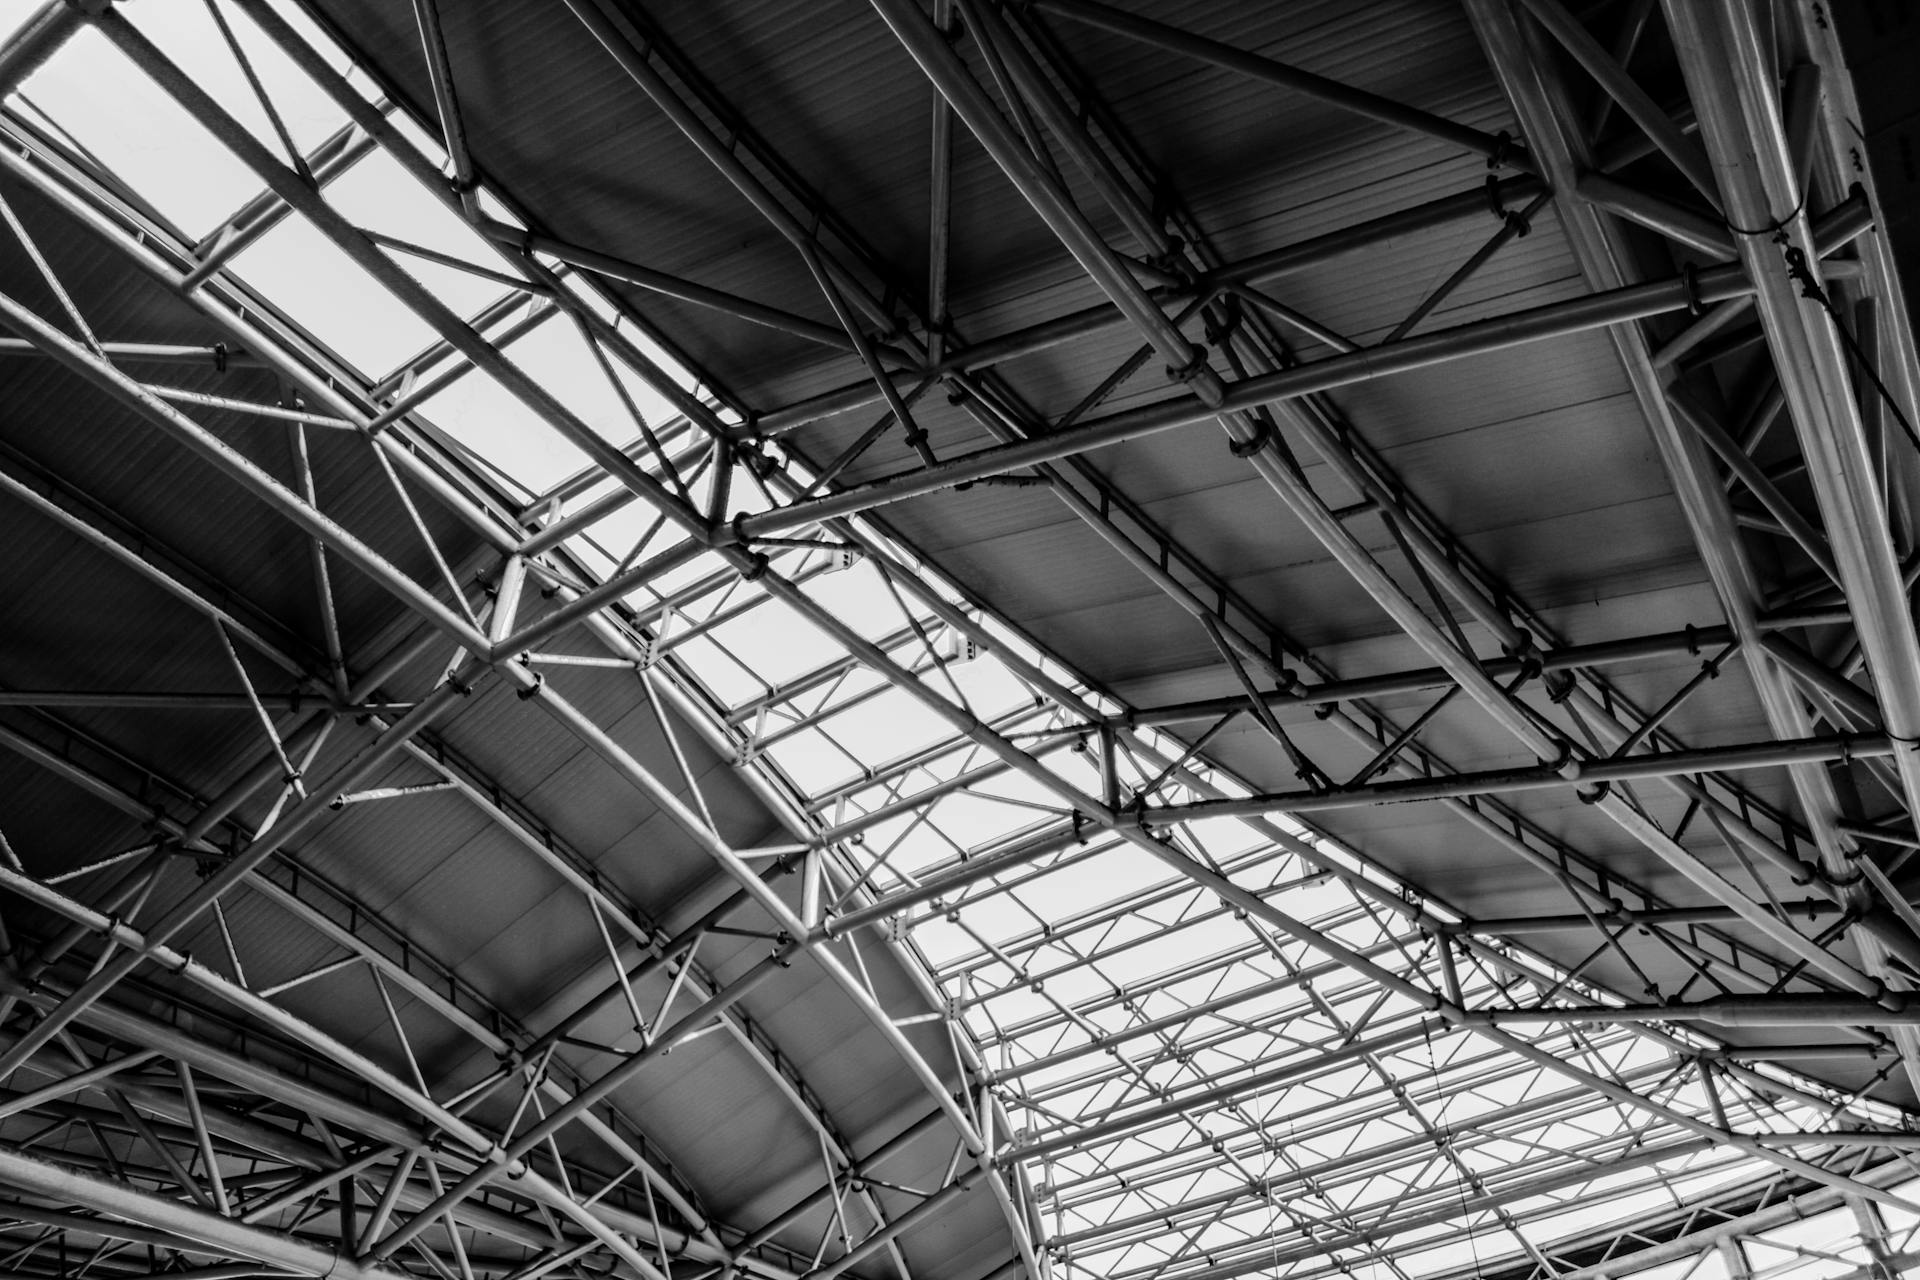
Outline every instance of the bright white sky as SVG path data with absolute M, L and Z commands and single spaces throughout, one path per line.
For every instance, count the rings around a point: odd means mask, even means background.
M 1470 1237 L 1451 1218 L 1335 1255 L 1352 1276 L 1423 1277 L 1516 1258 L 1516 1225 L 1537 1243 L 1579 1234 L 1760 1173 L 1750 1160 L 1714 1150 L 1620 1173 L 1609 1165 L 1682 1135 L 1589 1095 L 1552 1101 L 1569 1083 L 1462 1032 L 1443 1029 L 1303 1080 L 1171 1115 L 1029 1167 L 1051 1233 L 1077 1240 L 1063 1274 L 1124 1278 L 1218 1254 L 1275 1274 L 1321 1274 L 1325 1258 L 1302 1258 L 1304 1221 L 1324 1240 L 1394 1205 L 1397 1219 L 1459 1202 L 1459 1170 L 1436 1154 L 1429 1133 L 1451 1133 L 1460 1162 L 1490 1185 L 1587 1168 L 1588 1177 L 1477 1217 Z M 1365 1022 L 1364 1038 L 1388 1037 L 1418 1024 L 1420 1010 L 1340 971 L 1296 982 L 1320 957 L 1300 944 L 1263 936 L 1159 863 L 1119 842 L 1094 838 L 917 916 L 906 946 L 952 999 L 990 1067 L 1008 1073 L 1011 1121 L 1038 1141 L 1100 1119 L 1150 1112 L 1163 1098 L 1315 1057 Z M 194 241 L 215 233 L 262 185 L 98 35 L 85 31 L 25 84 L 10 106 L 53 125 Z M 742 722 L 777 784 L 835 824 L 992 762 L 923 707 L 859 669 Z M 967 661 L 946 625 L 893 589 L 869 561 L 829 574 L 825 552 L 794 548 L 775 564 L 941 692 L 1012 734 L 1071 727 L 1080 713 L 1036 692 L 1000 655 L 1039 665 L 1097 710 L 1117 708 L 988 618 L 995 647 Z M 230 268 L 376 383 L 433 343 L 433 331 L 295 215 L 233 259 Z M 844 657 L 836 644 L 752 585 L 724 576 L 653 623 L 663 649 L 723 707 L 741 708 Z M 1275 842 L 1271 829 L 1224 821 L 1175 833 L 1184 847 L 1276 905 L 1421 983 L 1438 983 L 1427 941 Z M 873 827 L 842 852 L 845 873 L 886 891 L 1061 821 L 1060 805 L 1039 784 L 1004 773 Z M 495 467 L 529 508 L 587 468 L 586 458 L 487 377 L 444 365 L 420 415 Z M 509 348 L 511 357 L 608 439 L 626 446 L 637 436 L 627 400 L 661 431 L 677 431 L 667 405 L 630 365 L 615 359 L 615 388 L 575 328 L 555 310 Z M 390 157 L 376 152 L 328 185 L 327 196 L 360 226 L 494 270 L 515 270 Z M 203 4 L 145 1 L 122 10 L 274 150 L 281 142 Z M 1632 1076 L 1643 1092 L 1683 1111 L 1705 1111 L 1695 1079 L 1658 1046 L 1618 1029 L 1547 1029 L 1537 1038 L 1565 1061 Z M 345 126 L 346 116 L 237 10 L 221 5 L 297 147 L 307 151 Z M 666 548 L 674 538 L 635 503 L 604 518 L 566 548 L 594 576 Z M 1781 1249 L 1754 1251 L 1757 1275 L 1822 1279 L 1845 1267 L 1784 1248 L 1812 1248 L 1859 1265 L 1851 1219 L 1842 1213 L 1795 1226 Z M 508 293 L 498 282 L 400 256 L 445 303 L 470 316 Z M 1764 1128 L 1820 1128 L 1816 1111 L 1737 1086 L 1729 1106 L 1736 1122 Z M 1100 790 L 1093 757 L 1059 734 L 1028 739 L 1049 768 L 1084 791 Z M 1179 1228 L 1108 1226 L 1258 1183 L 1273 1197 L 1243 1195 Z M 1093 1034 L 1120 1032 L 1215 1001 L 1220 1008 L 1122 1041 L 1120 1057 L 1080 1052 Z M 710 555 L 628 597 L 641 610 L 720 567 Z M 284 0 L 276 5 L 371 100 L 372 85 Z M 1330 860 L 1398 894 L 1401 887 L 1351 853 L 1287 827 Z M 1180 747 L 1148 732 L 1127 780 L 1142 782 Z M 1657 1278 L 1722 1280 L 1712 1251 Z M 733 485 L 735 508 L 757 510 L 769 501 L 743 469 Z M 611 322 L 617 315 L 595 289 L 569 276 L 576 298 Z M 444 159 L 429 134 L 398 121 L 432 167 Z M 1487 969 L 1465 971 L 1469 998 L 1494 998 Z M 611 491 L 606 481 L 560 501 L 557 516 Z M 917 752 L 918 766 L 878 783 L 863 778 Z M 688 387 L 694 381 L 628 328 L 639 346 Z M 1551 983 L 1557 974 L 1515 952 L 1511 965 Z M 1489 1114 L 1539 1100 L 1539 1110 L 1495 1122 Z M 529 294 L 493 332 L 542 305 Z M 929 566 L 919 568 L 950 602 L 961 600 Z M 1235 780 L 1207 770 L 1209 783 L 1233 794 Z M 1386 1077 L 1405 1085 L 1410 1103 L 1395 1102 Z M 0 23 L 31 11 L 16 0 Z

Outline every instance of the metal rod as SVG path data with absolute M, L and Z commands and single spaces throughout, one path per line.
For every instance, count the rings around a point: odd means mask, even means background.
M 1736 256 L 1732 238 L 1722 223 L 1601 174 L 1589 173 L 1579 177 L 1575 190 L 1581 198 L 1657 232 L 1712 258 L 1725 261 Z
M 416 21 L 425 55 L 432 93 L 450 166 L 453 188 L 470 221 L 480 216 L 481 210 L 477 189 L 479 184 L 468 146 L 465 128 L 455 92 L 450 59 L 442 29 L 436 0 L 413 0 Z
M 1228 384 L 1219 406 L 1211 406 L 1184 399 L 1168 400 L 1090 420 L 1042 438 L 977 450 L 929 467 L 845 489 L 838 493 L 743 518 L 737 528 L 744 537 L 785 532 L 831 517 L 850 515 L 989 476 L 1049 462 L 1169 430 L 1212 421 L 1219 413 L 1245 410 L 1520 345 L 1688 309 L 1696 298 L 1711 303 L 1749 295 L 1753 290 L 1740 269 L 1730 264 L 1698 273 L 1696 293 L 1683 278 L 1624 287 L 1409 338 L 1387 347 L 1340 355 Z M 724 529 L 715 536 L 723 544 L 733 535 Z
M 476 333 L 432 293 L 390 259 L 291 170 L 282 165 L 202 87 L 179 70 L 133 26 L 111 9 L 92 17 L 96 27 L 186 109 L 188 113 L 266 181 L 271 188 L 354 261 L 439 332 L 476 367 L 485 372 L 615 478 L 653 502 L 696 538 L 706 535 L 705 522 L 654 479 Z
M 842 351 L 854 350 L 847 334 L 839 328 L 711 287 L 705 286 L 605 253 L 491 219 L 483 219 L 477 228 L 494 240 L 529 253 L 537 253 L 656 293 Z M 907 363 L 898 351 L 876 343 L 875 353 L 896 364 Z
M 1896 993 L 1889 997 L 1889 1003 L 1829 996 L 1732 996 L 1656 1005 L 1583 1006 L 1519 1008 L 1500 1007 L 1468 1009 L 1467 1021 L 1483 1020 L 1489 1025 L 1548 1023 L 1589 1024 L 1593 1023 L 1702 1022 L 1728 1027 L 1913 1025 L 1920 1022 L 1920 1008 L 1900 1007 L 1905 999 Z
M 407 1280 L 405 1273 L 339 1255 L 338 1251 L 304 1241 L 288 1232 L 247 1225 L 231 1218 L 31 1156 L 19 1150 L 0 1146 L 0 1181 L 61 1203 L 79 1205 L 109 1217 L 157 1229 L 177 1238 L 187 1250 L 198 1242 L 299 1275 L 336 1277 L 340 1280 Z M 98 1224 L 110 1233 L 111 1223 Z
M 1518 171 L 1531 172 L 1530 162 L 1522 150 L 1493 136 L 1375 94 L 1369 93 L 1243 50 L 1089 0 L 1036 0 L 1034 7 L 1043 12 L 1188 56 L 1302 93 L 1367 118 L 1444 141 L 1478 156 L 1496 158 Z
M 0 95 L 9 95 L 65 45 L 84 26 L 84 15 L 80 8 L 64 0 L 48 0 L 16 30 L 0 48 Z
M 1707 626 L 1637 638 L 1559 647 L 1543 652 L 1537 660 L 1543 672 L 1569 671 L 1659 658 L 1691 655 L 1730 643 L 1733 634 L 1725 626 Z M 1262 693 L 1268 705 L 1313 707 L 1415 693 L 1446 686 L 1452 682 L 1442 668 L 1430 667 L 1390 674 L 1324 682 Z M 1245 697 L 1223 697 L 1132 709 L 1104 719 L 1100 723 L 1133 727 L 1175 724 L 1211 718 L 1244 705 Z M 1525 665 L 1520 659 L 1489 659 L 1483 665 L 1489 676 L 1505 680 L 1519 674 Z
M 1483 189 L 1444 197 L 1205 271 L 1187 289 L 1155 291 L 1156 297 L 1169 303 L 1207 296 L 1234 285 L 1270 281 L 1290 276 L 1400 238 L 1442 228 L 1486 213 L 1489 199 Z M 942 375 L 981 369 L 1126 324 L 1126 316 L 1104 303 L 952 350 L 928 370 Z M 756 431 L 774 437 L 829 416 L 875 402 L 880 397 L 869 379 L 760 414 L 754 420 Z M 1544 190 L 1536 178 L 1522 177 L 1504 180 L 1496 186 L 1503 200 L 1537 197 Z
M 1885 757 L 1894 753 L 1897 745 L 1883 734 L 1762 742 L 1569 762 L 1568 766 L 1483 771 L 1430 779 L 1422 778 L 1392 780 L 1328 792 L 1269 792 L 1241 798 L 1198 801 L 1182 805 L 1150 806 L 1141 811 L 1141 820 L 1155 825 L 1205 816 L 1237 816 L 1262 813 L 1313 813 L 1380 804 L 1484 794 L 1496 794 L 1652 778 L 1809 763 Z
M 1712 171 L 1697 141 L 1686 136 L 1676 123 L 1561 4 L 1559 0 L 1522 0 L 1528 10 L 1576 60 L 1708 201 L 1718 205 L 1719 194 Z
M 328 813 L 331 797 L 354 788 L 384 770 L 399 753 L 406 741 L 452 709 L 463 698 L 453 684 L 443 684 L 433 691 L 371 745 L 332 774 L 266 834 L 256 839 L 144 929 L 147 946 L 163 943 L 193 922 L 213 901 L 280 848 L 304 834 Z M 145 949 L 123 952 L 108 962 L 0 1056 L 0 1076 L 10 1073 L 147 958 Z M 466 685 L 486 673 L 476 665 L 461 674 Z

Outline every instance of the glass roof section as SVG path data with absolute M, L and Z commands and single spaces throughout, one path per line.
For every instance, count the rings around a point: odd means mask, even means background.
M 1125 707 L 1011 628 L 864 517 L 759 546 L 771 569 L 873 647 L 857 652 L 684 534 L 344 254 L 310 220 L 263 200 L 259 178 L 106 41 L 86 31 L 25 82 L 12 104 L 107 189 L 182 243 L 218 254 L 220 287 L 265 301 L 384 406 L 419 456 L 529 535 L 549 531 L 540 574 L 572 592 L 626 576 L 609 625 L 698 697 L 712 738 L 729 743 L 819 835 L 831 857 L 824 918 L 893 905 L 877 922 L 943 1003 L 985 1090 L 1004 1110 L 1045 1255 L 1056 1276 L 1108 1280 L 1557 1273 L 1562 1246 L 1631 1219 L 1657 1220 L 1782 1175 L 1758 1148 L 1719 1140 L 1725 1129 L 1781 1135 L 1773 1151 L 1840 1168 L 1823 1131 L 1901 1126 L 1902 1116 L 1773 1067 L 1745 1064 L 1696 1031 L 1662 1024 L 1463 1025 L 1440 1017 L 1424 994 L 1443 990 L 1468 1008 L 1626 1002 L 1512 941 L 1473 932 L 1455 911 L 1322 833 L 1284 818 L 1208 819 L 1142 835 L 1101 829 L 1071 803 L 1074 794 L 1169 803 L 1247 795 L 1247 787 L 1167 732 L 1124 725 Z M 740 419 L 626 314 L 613 293 L 555 258 L 500 250 L 421 181 L 449 164 L 430 131 L 392 111 L 370 79 L 291 3 L 272 7 L 402 133 L 410 155 L 376 144 L 241 11 L 229 4 L 129 5 L 127 16 L 272 149 L 314 173 L 328 202 L 597 434 L 698 509 L 756 513 L 810 489 L 818 473 L 780 445 L 714 445 Z M 1754 1280 L 1831 1280 L 1910 1253 L 1917 1220 L 1883 1204 L 1825 1212 L 1735 1242 Z M 1724 1280 L 1730 1257 L 1717 1245 L 1618 1280 Z M 978 722 L 1029 754 L 1019 766 L 962 725 Z M 483 193 L 488 217 L 514 224 L 508 203 Z M 678 564 L 646 577 L 633 570 L 679 551 Z

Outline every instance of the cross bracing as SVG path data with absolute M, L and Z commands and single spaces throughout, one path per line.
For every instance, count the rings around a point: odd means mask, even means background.
M 1905 885 L 1919 692 L 1910 606 L 1914 351 L 1859 98 L 1825 9 L 1474 2 L 1455 13 L 1314 14 L 1294 32 L 1081 3 L 893 3 L 795 28 L 771 10 L 720 15 L 583 0 L 534 18 L 502 5 L 54 5 L 22 15 L 1 56 L 9 424 L 0 453 L 24 638 L 0 701 L 10 767 L 0 1149 L 9 1269 L 24 1274 L 1147 1276 L 1890 1272 L 1907 1256 L 1919 925 Z M 1178 126 L 1285 127 L 1232 167 Z

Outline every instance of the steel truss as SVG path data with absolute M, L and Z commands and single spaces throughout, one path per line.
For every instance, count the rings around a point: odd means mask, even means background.
M 1817 1054 L 1920 1072 L 1909 988 L 1920 928 L 1881 851 L 1914 848 L 1916 689 L 1908 458 L 1848 377 L 1834 331 L 1751 227 L 1777 228 L 1839 310 L 1878 315 L 1887 382 L 1913 418 L 1913 346 L 1892 269 L 1840 167 L 1843 70 L 1819 32 L 1785 31 L 1775 51 L 1737 0 L 1665 14 L 1699 112 L 1658 107 L 1624 69 L 1661 24 L 1590 33 L 1551 0 L 1467 6 L 1525 136 L 1524 148 L 1084 0 L 874 5 L 938 93 L 931 183 L 942 192 L 956 126 L 972 133 L 1108 300 L 1029 329 L 968 339 L 947 321 L 942 197 L 926 288 L 904 280 L 730 109 L 646 17 L 569 0 L 606 52 L 806 262 L 832 322 L 786 312 L 552 237 L 472 157 L 433 0 L 415 6 L 434 95 L 424 148 L 262 0 L 232 1 L 334 100 L 349 124 L 307 155 L 278 155 L 111 7 L 51 5 L 0 53 L 0 85 L 17 85 L 84 25 L 102 34 L 260 178 L 263 191 L 208 237 L 180 235 L 25 109 L 7 108 L 0 167 L 228 335 L 217 357 L 279 374 L 288 392 L 269 405 L 170 384 L 164 372 L 202 354 L 97 336 L 49 271 L 54 313 L 0 296 L 11 351 L 57 360 L 303 532 L 324 634 L 307 637 L 21 456 L 0 457 L 0 488 L 202 617 L 238 691 L 8 690 L 0 743 L 148 826 L 149 843 L 105 856 L 83 890 L 0 867 L 0 883 L 54 929 L 16 938 L 1 987 L 10 1271 L 198 1274 L 668 1275 L 909 1273 L 900 1241 L 984 1185 L 1005 1217 L 1012 1274 L 1088 1269 L 1107 1277 L 1317 1275 L 1485 1241 L 1532 1275 L 1565 1274 L 1567 1206 L 1622 1169 L 1688 1203 L 1801 1189 L 1793 1208 L 1912 1209 L 1896 1184 L 1909 1119 L 1789 1072 Z M 1069 56 L 1074 23 L 1092 23 L 1510 163 L 1507 197 L 1552 204 L 1593 292 L 1578 299 L 1408 337 L 1447 294 L 1522 232 L 1509 221 L 1386 341 L 1362 347 L 1266 294 L 1297 270 L 1483 209 L 1476 191 L 1241 263 L 1222 261 Z M 1724 608 L 1696 630 L 1572 649 L 1471 557 L 1325 396 L 1335 388 L 1549 337 L 1605 328 L 1620 353 Z M 1042 488 L 1196 620 L 1245 697 L 1138 709 L 1087 687 L 871 518 L 885 505 L 980 480 Z M 459 794 L 567 888 L 597 922 L 605 953 L 560 1004 L 516 1019 L 322 874 L 326 825 L 344 806 L 404 804 L 427 789 Z M 1210 422 L 1425 654 L 1425 668 L 1352 682 L 1280 631 L 1100 474 L 1088 455 L 1108 444 Z M 513 687 L 645 794 L 717 864 L 706 910 L 673 935 L 434 731 L 485 680 Z M 678 1043 L 716 1031 L 736 1039 L 822 1143 L 821 1187 L 766 1223 L 714 1222 L 690 1182 L 607 1100 Z M 860 1152 L 738 1003 L 790 964 L 817 966 L 925 1087 L 924 1114 L 879 1148 Z M 1311 827 L 1310 813 L 1415 797 L 1435 802 L 1566 892 L 1568 915 L 1475 922 Z M 254 295 L 233 266 L 289 213 L 302 216 L 436 333 L 435 344 L 382 370 L 356 370 L 299 327 L 298 303 Z M 687 362 L 614 280 L 801 336 L 860 364 L 864 377 L 806 403 L 752 408 Z M 93 701 L 244 716 L 264 740 L 256 765 L 209 799 L 61 716 Z M 583 456 L 584 470 L 544 493 L 524 491 L 435 418 L 434 395 L 470 370 L 490 376 Z M 478 263 L 354 223 L 328 201 L 327 183 L 370 154 L 393 159 L 499 251 Z M 541 326 L 571 326 L 614 384 L 626 370 L 678 411 L 614 445 L 508 354 Z M 1553 838 L 1498 797 L 1533 787 L 1572 787 L 1715 903 L 1680 910 Z M 352 432 L 430 556 L 413 574 L 327 511 L 303 443 L 314 431 Z M 1474 705 L 1539 764 L 1465 775 L 1369 700 L 1423 689 Z M 1093 382 L 1071 421 L 1043 422 L 995 365 L 1130 325 L 1144 353 Z M 1754 682 L 1773 737 L 1699 749 L 1665 726 L 1675 707 L 1724 668 Z M 782 845 L 742 850 L 721 837 L 680 740 L 716 749 L 789 830 Z M 593 663 L 633 671 L 681 776 L 653 772 L 568 684 Z M 399 1052 L 363 1054 L 284 997 L 347 972 L 370 978 Z M 227 926 L 227 912 L 262 902 L 332 957 L 269 984 Z M 1204 741 L 1235 716 L 1266 729 L 1303 786 L 1256 793 L 1208 762 Z M 838 657 L 775 680 L 730 653 L 748 627 L 795 616 L 833 640 Z M 1607 682 L 1608 663 L 1706 645 L 1703 669 L 1649 712 Z M 1754 873 L 1736 884 L 1646 813 L 1634 786 L 1669 787 Z M 1362 777 L 1338 785 L 1290 741 L 1283 718 L 1310 706 L 1375 757 Z M 1047 916 L 1028 900 L 1095 859 L 1132 866 L 1136 892 Z M 382 587 L 406 619 L 380 637 L 344 633 L 329 576 L 345 569 Z M 885 1207 L 886 1157 L 934 1129 L 954 1148 L 945 1178 Z M 1000 443 L 942 458 L 912 404 L 939 384 Z M 921 708 L 940 728 L 906 753 L 875 759 L 849 726 L 878 706 Z M 1834 1043 L 1770 1059 L 1709 1034 L 1746 1020 L 1831 1026 Z M 464 318 L 398 264 L 432 253 L 505 292 Z M 1144 408 L 1090 416 L 1148 358 L 1179 372 L 1180 395 Z M 1633 129 L 1608 141 L 1540 51 L 1554 41 Z M 861 954 L 883 944 L 907 959 L 923 1007 L 883 1008 Z M 885 411 L 851 456 L 814 457 L 808 427 L 863 405 Z M 480 1080 L 439 1079 L 414 1047 L 453 1034 L 499 1060 Z M 1630 222 L 1715 265 L 1645 280 L 1622 225 Z M 294 440 L 292 482 L 263 470 L 223 434 L 273 421 Z M 1613 991 L 1589 971 L 1678 958 L 1690 976 L 1679 990 Z M 843 487 L 836 474 L 896 428 L 919 466 Z M 770 954 L 724 981 L 698 961 L 703 939 L 764 935 Z M 1753 314 L 1772 360 L 1731 387 L 1726 336 Z M 1071 164 L 1132 238 L 1108 244 L 1061 180 Z M 831 569 L 859 574 L 882 609 L 855 622 L 830 605 Z M 1787 766 L 1798 815 L 1756 800 L 1738 770 Z M 1545 930 L 1587 937 L 1587 961 L 1555 964 L 1522 940 Z M 582 1027 L 624 1006 L 638 1044 L 583 1044 Z M 945 1023 L 950 1052 L 931 1061 L 903 1032 L 921 1018 Z M 414 700 L 388 691 L 423 656 L 446 674 Z M 1394 572 L 1353 527 L 1384 520 L 1407 572 Z M 485 549 L 450 561 L 433 531 L 447 516 Z M 824 1212 L 830 1227 L 812 1256 L 791 1247 L 791 1224 Z M 1709 1241 L 1772 1226 L 1785 1210 L 1763 1204 Z M 725 661 L 747 669 L 757 693 L 721 693 Z M 142 1010 L 157 998 L 194 1021 L 192 1036 Z M 846 759 L 837 778 L 803 771 L 803 753 Z M 225 954 L 197 960 L 182 941 L 213 931 Z M 1194 826 L 1222 814 L 1244 820 L 1231 841 Z M 20 249 L 42 267 L 32 229 L 8 215 Z M 1289 331 L 1336 349 L 1302 363 Z M 1789 874 L 1815 897 L 1782 902 Z

